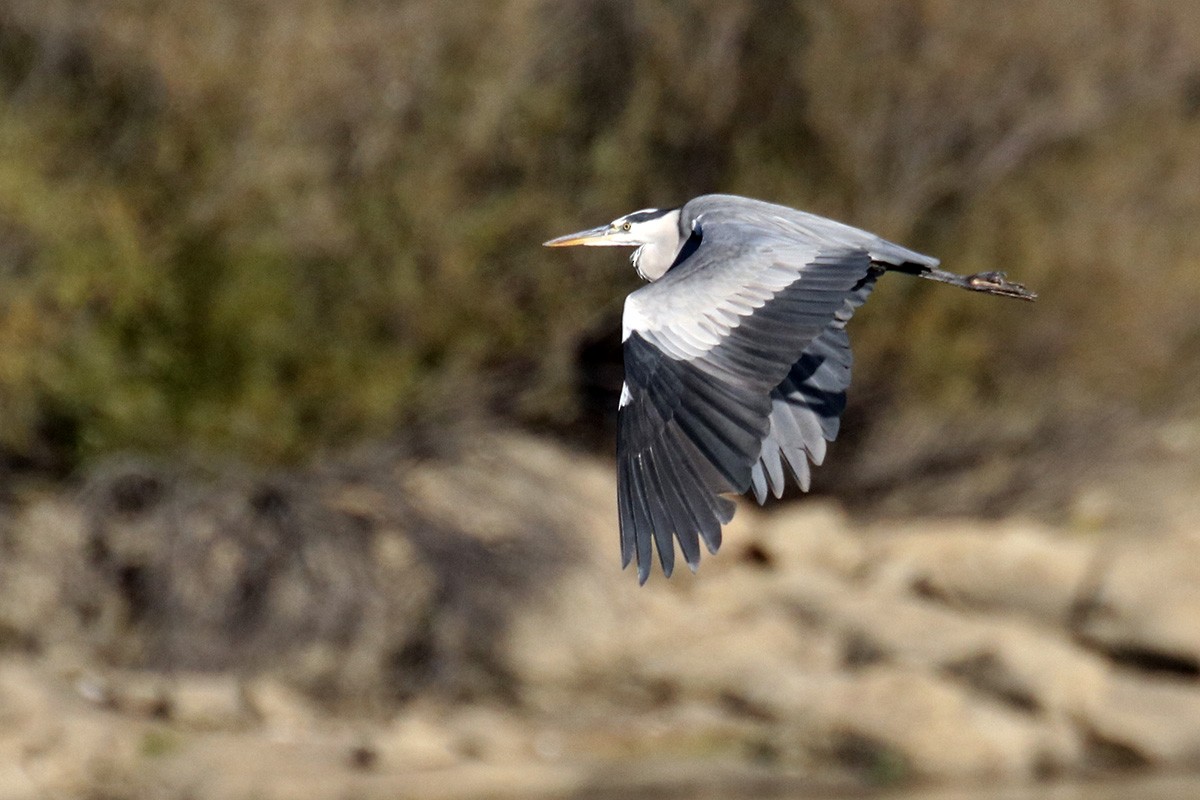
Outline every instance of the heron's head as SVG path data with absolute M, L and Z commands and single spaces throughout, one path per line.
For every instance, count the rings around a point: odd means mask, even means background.
M 639 246 L 658 243 L 669 238 L 673 241 L 678 238 L 677 219 L 678 209 L 644 209 L 620 217 L 605 225 L 555 238 L 543 244 L 549 247 L 576 246 Z
M 639 273 L 648 280 L 654 280 L 664 274 L 674 260 L 682 242 L 679 228 L 680 208 L 670 209 L 645 209 L 628 214 L 599 227 L 559 237 L 543 243 L 549 247 L 578 246 L 633 246 L 639 248 L 630 259 Z

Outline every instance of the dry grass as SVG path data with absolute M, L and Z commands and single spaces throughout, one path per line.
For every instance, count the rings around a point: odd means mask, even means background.
M 1193 313 L 1200 210 L 1200 12 L 1188 5 L 1119 0 L 1094 4 L 943 2 L 792 4 L 509 0 L 499 3 L 127 2 L 17 0 L 0 13 L 0 297 L 0 437 L 11 454 L 62 466 L 117 448 L 183 447 L 271 461 L 293 458 L 323 446 L 488 409 L 527 423 L 576 422 L 575 360 L 580 341 L 606 329 L 633 277 L 621 262 L 586 254 L 549 258 L 537 245 L 551 234 L 714 189 L 742 192 L 829 213 L 932 251 L 960 271 L 1003 268 L 1043 293 L 1039 306 L 997 303 L 890 280 L 855 324 L 859 407 L 1039 420 L 1078 409 L 1118 405 L 1159 412 L 1193 403 L 1200 332 Z

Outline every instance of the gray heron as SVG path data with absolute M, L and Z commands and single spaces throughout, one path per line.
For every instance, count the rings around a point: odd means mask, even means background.
M 549 240 L 545 246 L 631 246 L 634 270 L 649 283 L 628 295 L 623 312 L 624 381 L 618 408 L 617 488 L 622 568 L 636 558 L 640 583 L 647 581 L 655 548 L 664 574 L 670 576 L 675 564 L 675 541 L 691 570 L 698 568 L 701 542 L 715 555 L 736 507 L 728 496 L 752 491 L 760 504 L 785 491 L 784 463 L 802 490 L 810 488 L 810 466 L 823 463 L 827 442 L 835 440 L 845 404 L 852 358 L 845 326 L 884 272 L 899 272 L 989 294 L 1032 300 L 1037 296 L 997 271 L 964 276 L 939 269 L 939 261 L 851 226 L 791 208 L 733 195 L 705 195 L 676 208 L 638 210 L 599 227 Z

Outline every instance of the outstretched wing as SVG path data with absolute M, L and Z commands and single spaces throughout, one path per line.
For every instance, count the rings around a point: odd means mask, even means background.
M 780 384 L 772 390 L 768 433 L 762 444 L 759 462 L 752 468 L 752 486 L 759 505 L 765 503 L 769 490 L 777 498 L 781 497 L 786 486 L 783 466 L 786 462 L 801 490 L 809 491 L 811 476 L 809 462 L 818 467 L 823 461 L 827 442 L 836 439 L 851 377 L 852 354 L 845 326 L 853 314 L 867 299 L 882 269 L 873 269 L 866 278 L 852 291 L 825 330 L 811 342 Z
M 734 505 L 722 495 L 750 490 L 763 447 L 772 430 L 772 391 L 780 388 L 811 345 L 834 347 L 839 343 L 820 338 L 872 274 L 872 263 L 937 263 L 859 230 L 784 207 L 730 196 L 705 196 L 685 205 L 680 222 L 692 230 L 685 257 L 659 280 L 630 294 L 624 312 L 626 383 L 618 416 L 618 492 L 623 566 L 636 557 L 640 582 L 647 578 L 654 548 L 666 575 L 674 566 L 674 538 L 691 568 L 698 566 L 700 539 L 712 553 L 720 546 L 721 526 L 732 518 Z

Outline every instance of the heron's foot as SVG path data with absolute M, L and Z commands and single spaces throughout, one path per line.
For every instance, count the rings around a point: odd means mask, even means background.
M 1037 300 L 1037 294 L 1027 289 L 1024 285 L 1007 280 L 1005 273 L 996 271 L 973 274 L 967 278 L 966 288 L 990 294 L 1011 297 L 1030 301 Z
M 1012 297 L 1029 301 L 1038 299 L 1036 293 L 1030 291 L 1021 284 L 1009 281 L 1004 272 L 990 271 L 966 276 L 943 270 L 936 266 L 922 266 L 914 274 L 922 278 L 952 285 L 974 291 L 995 295 Z

